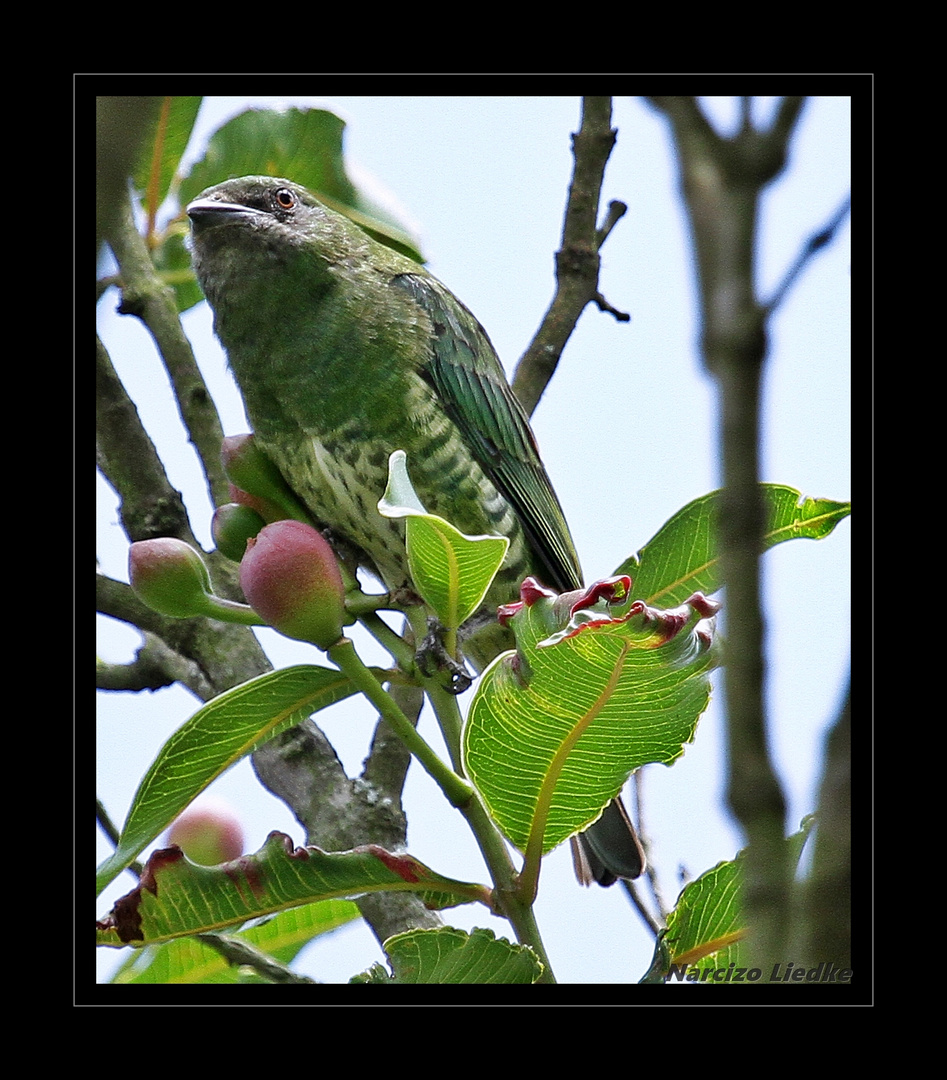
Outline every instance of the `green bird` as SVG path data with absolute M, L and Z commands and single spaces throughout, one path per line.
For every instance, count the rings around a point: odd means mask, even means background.
M 386 487 L 389 453 L 405 450 L 412 483 L 425 507 L 467 534 L 499 534 L 510 541 L 505 560 L 474 623 L 493 621 L 497 605 L 516 599 L 522 578 L 530 574 L 561 592 L 581 588 L 582 574 L 569 529 L 540 457 L 527 416 L 509 386 L 493 346 L 478 320 L 446 287 L 416 263 L 386 247 L 291 180 L 252 175 L 210 187 L 188 206 L 195 273 L 214 314 L 214 330 L 225 348 L 256 437 L 310 513 L 390 589 L 411 585 L 401 523 L 381 516 L 376 506 Z M 577 874 L 584 884 L 637 877 L 644 868 L 644 854 L 619 800 L 573 846 Z M 468 639 L 468 654 L 482 665 L 482 631 Z

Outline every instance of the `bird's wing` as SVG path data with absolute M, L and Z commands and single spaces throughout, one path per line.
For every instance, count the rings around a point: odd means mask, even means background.
M 563 512 L 543 466 L 526 413 L 511 390 L 489 338 L 474 316 L 433 277 L 400 273 L 391 283 L 407 290 L 432 321 L 434 332 L 430 357 L 420 373 L 433 388 L 479 464 L 515 510 L 533 550 L 549 576 L 544 583 L 565 592 L 582 586 L 581 568 Z

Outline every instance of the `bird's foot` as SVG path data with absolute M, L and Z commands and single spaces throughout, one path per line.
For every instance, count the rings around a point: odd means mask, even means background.
M 450 694 L 458 695 L 466 691 L 474 679 L 467 670 L 464 664 L 450 655 L 443 642 L 443 628 L 435 618 L 428 618 L 428 630 L 416 653 L 416 661 L 421 671 L 427 676 L 431 677 L 444 671 L 450 679 L 446 688 Z

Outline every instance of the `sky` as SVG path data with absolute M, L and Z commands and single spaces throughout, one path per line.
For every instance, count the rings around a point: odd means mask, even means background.
M 702 369 L 697 346 L 695 274 L 668 128 L 662 116 L 639 99 L 615 98 L 613 119 L 619 137 L 606 172 L 601 205 L 618 198 L 629 208 L 603 247 L 600 290 L 613 306 L 632 315 L 626 324 L 588 307 L 532 420 L 542 455 L 571 527 L 587 580 L 605 576 L 646 543 L 682 505 L 720 486 L 714 385 Z M 345 119 L 347 166 L 355 178 L 388 193 L 419 233 L 430 270 L 476 313 L 510 374 L 548 306 L 571 166 L 570 135 L 580 124 L 580 100 L 566 97 L 334 97 L 331 77 L 323 97 L 206 98 L 185 169 L 215 128 L 246 107 L 329 107 Z M 847 221 L 834 243 L 810 263 L 772 319 L 764 385 L 762 480 L 791 485 L 810 497 L 851 498 L 850 226 Z M 815 808 L 824 735 L 839 707 L 850 661 L 850 520 L 824 541 L 791 541 L 766 554 L 763 561 L 771 750 L 789 802 L 788 829 Z M 670 768 L 655 765 L 644 771 L 645 822 L 666 899 L 673 904 L 683 874 L 693 877 L 736 854 L 743 842 L 724 804 L 725 761 L 719 672 L 712 701 L 684 755 Z M 808 237 L 830 218 L 850 189 L 851 102 L 846 96 L 810 99 L 795 134 L 786 171 L 763 195 L 756 285 L 761 299 L 770 296 Z M 648 967 L 654 943 L 620 888 L 583 890 L 574 882 L 567 843 L 545 859 L 535 913 L 559 982 L 614 983 L 637 981 Z M 195 531 L 208 549 L 211 507 L 148 335 L 133 318 L 117 316 L 113 289 L 98 304 L 99 333 L 189 509 Z M 98 696 L 97 791 L 118 824 L 123 820 L 138 782 L 166 739 L 199 705 L 184 689 Z M 411 767 L 405 794 L 409 852 L 439 871 L 467 880 L 484 880 L 485 870 L 462 818 L 447 807 L 421 768 Z M 247 835 L 246 851 L 256 851 L 274 827 L 304 843 L 302 829 L 285 806 L 262 789 L 245 761 L 209 789 L 237 808 Z M 341 982 L 385 957 L 370 931 L 359 924 L 308 947 L 296 967 L 323 982 Z M 203 302 L 183 320 L 229 435 L 250 430 Z M 345 703 L 318 718 L 351 776 L 358 773 L 372 734 L 372 717 Z M 98 477 L 98 553 L 104 572 L 127 581 L 127 542 L 118 522 L 114 492 Z M 138 633 L 99 616 L 98 655 L 111 662 L 130 661 Z M 308 648 L 263 629 L 259 634 L 274 664 L 320 662 Z M 510 936 L 508 925 L 470 904 L 445 913 L 459 927 L 490 926 L 498 936 Z M 735 122 L 735 99 L 707 97 L 700 102 L 721 131 Z M 97 917 L 135 883 L 126 873 L 97 900 Z M 99 979 L 106 979 L 123 954 L 98 950 Z M 438 746 L 433 720 L 422 718 L 422 733 Z M 773 99 L 757 99 L 758 117 L 768 119 Z M 97 830 L 96 863 L 111 849 Z

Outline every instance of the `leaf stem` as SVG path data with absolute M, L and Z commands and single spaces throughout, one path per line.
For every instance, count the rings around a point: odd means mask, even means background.
M 246 626 L 266 626 L 267 624 L 250 606 L 212 594 L 206 594 L 207 608 L 202 614 L 210 618 L 215 618 L 221 621 Z
M 390 695 L 381 686 L 372 672 L 359 657 L 350 638 L 343 637 L 327 650 L 327 656 L 371 702 L 429 774 L 441 788 L 451 805 L 462 809 L 474 798 L 474 791 L 470 784 L 446 765 L 419 734 Z
M 411 644 L 395 631 L 375 612 L 368 612 L 359 616 L 358 620 L 365 628 L 390 654 L 400 668 L 409 676 L 413 673 L 415 665 L 415 655 Z

